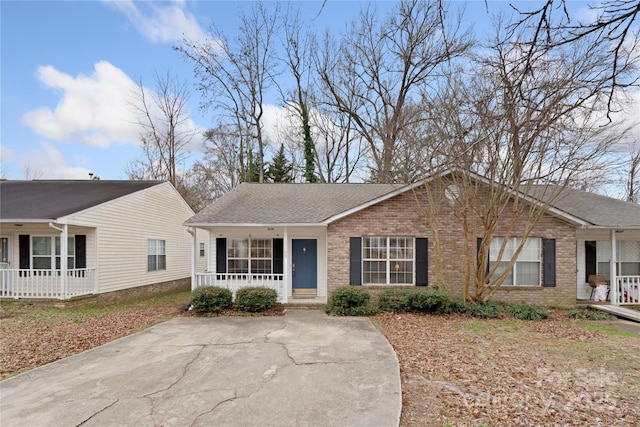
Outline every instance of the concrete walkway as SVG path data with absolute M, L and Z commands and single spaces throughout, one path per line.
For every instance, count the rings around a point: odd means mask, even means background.
M 335 318 L 315 310 L 289 310 L 285 316 L 252 318 L 177 318 L 100 347 L 27 372 L 0 382 L 0 426 L 11 426 L 252 426 L 398 426 L 401 409 L 401 390 L 398 361 L 391 346 L 366 318 Z

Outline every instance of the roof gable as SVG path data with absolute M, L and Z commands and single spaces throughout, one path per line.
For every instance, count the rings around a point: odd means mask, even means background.
M 164 181 L 121 181 L 99 180 L 50 180 L 16 181 L 0 181 L 0 220 L 5 221 L 27 221 L 50 220 L 59 218 L 94 207 L 106 202 L 161 184 Z

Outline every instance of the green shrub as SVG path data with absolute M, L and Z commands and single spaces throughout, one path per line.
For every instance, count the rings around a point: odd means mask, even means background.
M 519 304 L 510 304 L 505 306 L 506 311 L 511 315 L 517 319 L 524 320 L 540 320 L 548 318 L 550 314 L 548 311 L 541 310 L 541 309 L 534 305 L 523 303 Z
M 498 302 L 492 301 L 483 302 L 477 301 L 465 301 L 465 309 L 464 313 L 470 315 L 474 317 L 483 318 L 497 318 L 502 317 L 505 313 L 504 304 Z
M 403 312 L 407 311 L 407 289 L 385 289 L 380 293 L 378 301 L 378 307 L 381 311 L 397 313 Z
M 570 318 L 574 319 L 589 320 L 606 320 L 615 319 L 616 317 L 604 311 L 595 309 L 587 308 L 573 308 L 568 310 L 567 314 Z
M 232 307 L 232 294 L 230 290 L 221 287 L 213 286 L 197 287 L 192 293 L 190 303 L 193 311 L 200 313 L 216 313 Z
M 261 287 L 246 287 L 240 289 L 236 292 L 236 296 L 234 306 L 239 310 L 247 312 L 259 312 L 267 310 L 275 306 L 277 299 L 277 292 L 273 289 Z
M 446 292 L 435 289 L 431 289 L 427 291 L 414 289 L 408 291 L 407 296 L 407 311 L 432 314 L 446 314 L 448 311 L 448 307 L 450 304 L 450 300 L 448 295 Z
M 370 294 L 361 288 L 350 286 L 345 286 L 336 289 L 332 292 L 324 309 L 326 313 L 341 316 L 351 316 L 372 315 L 377 313 L 377 307 L 370 303 Z

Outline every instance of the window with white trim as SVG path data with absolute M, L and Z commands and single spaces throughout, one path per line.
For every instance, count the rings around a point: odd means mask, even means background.
M 56 270 L 61 268 L 61 238 L 58 236 L 31 236 L 31 265 L 33 269 L 53 269 L 54 265 Z M 75 268 L 75 236 L 68 236 L 67 245 L 67 268 L 71 269 Z
M 166 270 L 166 241 L 161 239 L 148 239 L 148 271 L 153 271 Z
M 411 237 L 389 237 L 373 236 L 373 237 L 362 237 L 362 271 L 364 284 L 413 284 L 414 280 L 414 239 Z
M 204 257 L 205 255 L 205 244 L 204 242 L 200 242 L 199 245 L 199 255 L 200 257 Z
M 234 274 L 272 274 L 272 239 L 228 239 L 227 256 L 227 272 Z
M 541 261 L 542 255 L 540 238 L 533 238 L 529 237 L 525 242 L 516 261 L 506 277 L 503 285 L 524 286 L 541 286 Z M 494 237 L 491 242 L 489 256 L 489 268 L 492 269 L 497 262 L 498 266 L 492 278 L 494 278 L 503 272 L 512 260 L 516 250 L 523 240 L 519 237 L 513 237 L 509 238 L 505 245 L 504 252 L 499 262 L 498 257 L 502 245 L 504 241 L 504 237 Z

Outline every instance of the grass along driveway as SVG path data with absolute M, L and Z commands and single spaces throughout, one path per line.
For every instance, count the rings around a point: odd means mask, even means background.
M 507 320 L 481 320 L 459 316 L 433 316 L 385 313 L 371 318 L 392 344 L 400 360 L 403 392 L 402 426 L 457 426 L 606 425 L 635 426 L 640 418 L 640 336 L 604 326 L 604 322 L 572 321 L 557 312 L 552 319 L 531 322 Z M 190 292 L 181 292 L 131 303 L 102 307 L 56 309 L 11 302 L 0 305 L 0 378 L 6 378 L 15 374 L 94 347 L 145 328 L 174 316 L 194 314 L 179 310 L 190 299 Z

